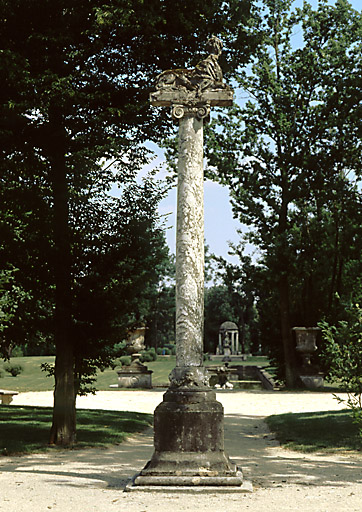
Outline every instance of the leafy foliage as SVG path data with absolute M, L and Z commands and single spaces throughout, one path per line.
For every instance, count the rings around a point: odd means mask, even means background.
M 245 96 L 240 104 L 220 114 L 209 131 L 206 151 L 209 163 L 207 176 L 229 187 L 234 215 L 251 230 L 243 238 L 258 248 L 259 268 L 255 279 L 259 296 L 259 316 L 264 325 L 261 338 L 272 345 L 273 352 L 282 354 L 282 359 L 278 358 L 289 386 L 293 386 L 296 362 L 291 331 L 293 325 L 314 326 L 324 315 L 337 316 L 341 313 L 334 299 L 336 290 L 341 296 L 349 293 L 361 269 L 360 225 L 361 199 L 359 188 L 361 161 L 361 64 L 360 60 L 362 27 L 361 14 L 353 9 L 347 1 L 341 0 L 332 6 L 325 0 L 319 1 L 316 11 L 305 1 L 303 8 L 292 9 L 292 1 L 274 1 L 264 0 L 255 11 L 255 25 L 261 41 L 248 65 L 236 79 Z M 302 39 L 299 45 L 293 42 L 297 32 Z
M 159 274 L 159 281 L 153 292 L 152 296 L 150 296 L 150 308 L 149 313 L 146 319 L 147 325 L 147 329 L 145 337 L 145 342 L 146 346 L 157 348 L 162 347 L 174 339 L 175 333 L 175 260 L 174 255 L 170 255 L 168 260 L 164 259 L 162 270 Z
M 219 285 L 206 288 L 205 291 L 205 321 L 204 334 L 205 338 L 204 349 L 206 352 L 215 353 L 218 342 L 219 329 L 221 324 L 226 321 L 231 321 L 236 322 L 235 313 L 232 308 L 227 288 L 224 286 Z
M 4 365 L 4 370 L 9 373 L 14 377 L 16 377 L 23 372 L 24 369 L 21 365 L 17 364 L 13 364 L 7 363 L 9 364 Z
M 2 334 L 2 338 L 6 337 L 5 330 L 10 328 L 14 325 L 14 321 L 18 313 L 18 309 L 21 308 L 25 301 L 29 299 L 30 295 L 22 287 L 17 284 L 15 275 L 17 269 L 12 268 L 11 270 L 4 270 L 0 271 L 0 333 Z M 6 344 L 7 353 L 4 354 L 8 356 L 12 348 L 11 342 Z
M 339 321 L 337 325 L 330 325 L 326 322 L 321 322 L 320 324 L 325 342 L 324 352 L 329 371 L 328 375 L 330 379 L 339 381 L 343 390 L 348 393 L 348 399 L 343 399 L 335 395 L 336 399 L 351 409 L 355 423 L 358 425 L 361 437 L 362 437 L 362 308 L 358 302 L 354 302 L 346 307 L 346 315 L 347 319 Z

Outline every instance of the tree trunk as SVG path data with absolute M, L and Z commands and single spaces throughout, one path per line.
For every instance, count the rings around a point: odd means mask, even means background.
M 285 374 L 286 386 L 289 388 L 295 388 L 297 382 L 295 353 L 291 328 L 289 313 L 289 285 L 287 276 L 283 275 L 280 279 L 279 284 L 280 316 L 281 314 L 281 334 L 283 347 L 285 367 Z
M 65 131 L 63 125 L 63 121 L 60 109 L 52 107 L 49 112 L 50 132 L 50 160 L 54 199 L 54 271 L 56 289 L 55 302 L 55 342 L 56 348 L 53 420 L 50 435 L 50 443 L 59 445 L 68 446 L 75 442 L 76 430 L 76 419 L 74 375 L 74 354 L 71 336 L 71 307 L 72 303 L 71 284 L 71 254 L 68 219 L 69 215 L 68 194 L 65 153 Z
M 282 197 L 278 229 L 279 233 L 278 256 L 280 267 L 279 271 L 280 275 L 278 283 L 279 291 L 279 299 L 282 343 L 283 347 L 285 368 L 285 374 L 286 386 L 289 388 L 294 388 L 297 382 L 296 367 L 296 359 L 290 322 L 289 289 L 289 280 L 288 276 L 289 272 L 288 247 L 287 235 L 288 229 L 288 194 L 289 188 L 288 171 L 281 166 L 281 181 Z M 281 156 L 281 145 L 278 140 L 278 152 Z

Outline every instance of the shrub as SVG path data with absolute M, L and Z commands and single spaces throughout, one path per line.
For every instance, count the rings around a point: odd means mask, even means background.
M 140 360 L 142 362 L 151 362 L 157 360 L 157 355 L 155 350 L 154 347 L 150 347 L 149 349 L 141 351 L 141 355 Z
M 157 359 L 157 355 L 156 351 L 154 347 L 150 347 L 147 351 L 147 353 L 151 356 L 153 361 L 156 361 Z
M 157 355 L 162 355 L 162 350 L 164 350 L 160 347 L 159 346 L 156 350 Z
M 11 353 L 11 357 L 23 357 L 24 354 L 22 348 L 18 346 L 15 346 L 12 351 Z
M 0 378 L 3 378 L 4 377 L 4 373 L 0 368 Z
M 130 366 L 131 362 L 132 361 L 131 356 L 128 356 L 124 355 L 119 358 L 119 362 L 123 365 L 121 366 Z
M 18 376 L 19 374 L 23 372 L 23 368 L 22 366 L 18 364 L 19 365 L 13 364 L 15 365 L 8 363 L 10 364 L 4 365 L 4 367 L 5 371 L 9 373 L 14 377 Z
M 139 359 L 142 363 L 148 362 L 152 362 L 154 360 L 150 353 L 145 351 L 143 351 Z
M 113 370 L 115 370 L 117 366 L 122 366 L 122 364 L 119 359 L 115 359 L 110 362 L 109 367 Z
M 176 353 L 176 347 L 175 343 L 168 343 L 164 345 L 164 348 L 169 350 L 171 352 L 165 354 L 168 355 L 175 355 Z
M 334 395 L 337 400 L 350 408 L 355 422 L 358 426 L 361 438 L 362 436 L 362 309 L 357 302 L 346 307 L 346 315 L 347 319 L 338 323 L 337 326 L 330 326 L 327 322 L 322 322 L 318 325 L 322 330 L 323 337 L 325 341 L 325 349 L 324 356 L 329 367 L 328 378 L 339 380 L 348 396 L 346 400 Z

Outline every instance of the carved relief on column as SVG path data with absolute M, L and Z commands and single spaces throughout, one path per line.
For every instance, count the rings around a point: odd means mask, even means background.
M 171 385 L 178 387 L 202 387 L 208 384 L 203 364 L 203 322 L 204 300 L 204 221 L 203 198 L 203 121 L 197 117 L 197 112 L 185 107 L 185 115 L 180 119 L 179 132 L 179 148 L 178 171 L 176 261 L 176 367 L 172 372 L 170 376 Z

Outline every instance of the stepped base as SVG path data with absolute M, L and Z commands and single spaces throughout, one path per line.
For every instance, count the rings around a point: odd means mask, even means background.
M 163 402 L 156 408 L 154 416 L 154 439 L 155 451 L 151 459 L 140 473 L 133 480 L 126 490 L 162 490 L 166 492 L 170 489 L 183 491 L 204 489 L 210 491 L 215 488 L 224 492 L 243 491 L 252 491 L 251 484 L 244 482 L 242 472 L 229 459 L 224 450 L 223 407 L 216 399 L 215 392 L 209 388 L 195 389 L 170 388 L 165 394 Z
M 208 477 L 184 477 L 180 476 L 158 477 L 142 477 L 139 473 L 135 476 L 131 483 L 126 486 L 125 492 L 155 492 L 170 493 L 175 492 L 180 493 L 249 493 L 253 492 L 252 483 L 243 479 L 241 471 L 240 478 L 236 475 L 235 479 L 232 477 L 215 477 L 212 479 Z M 235 483 L 237 478 L 239 483 Z

